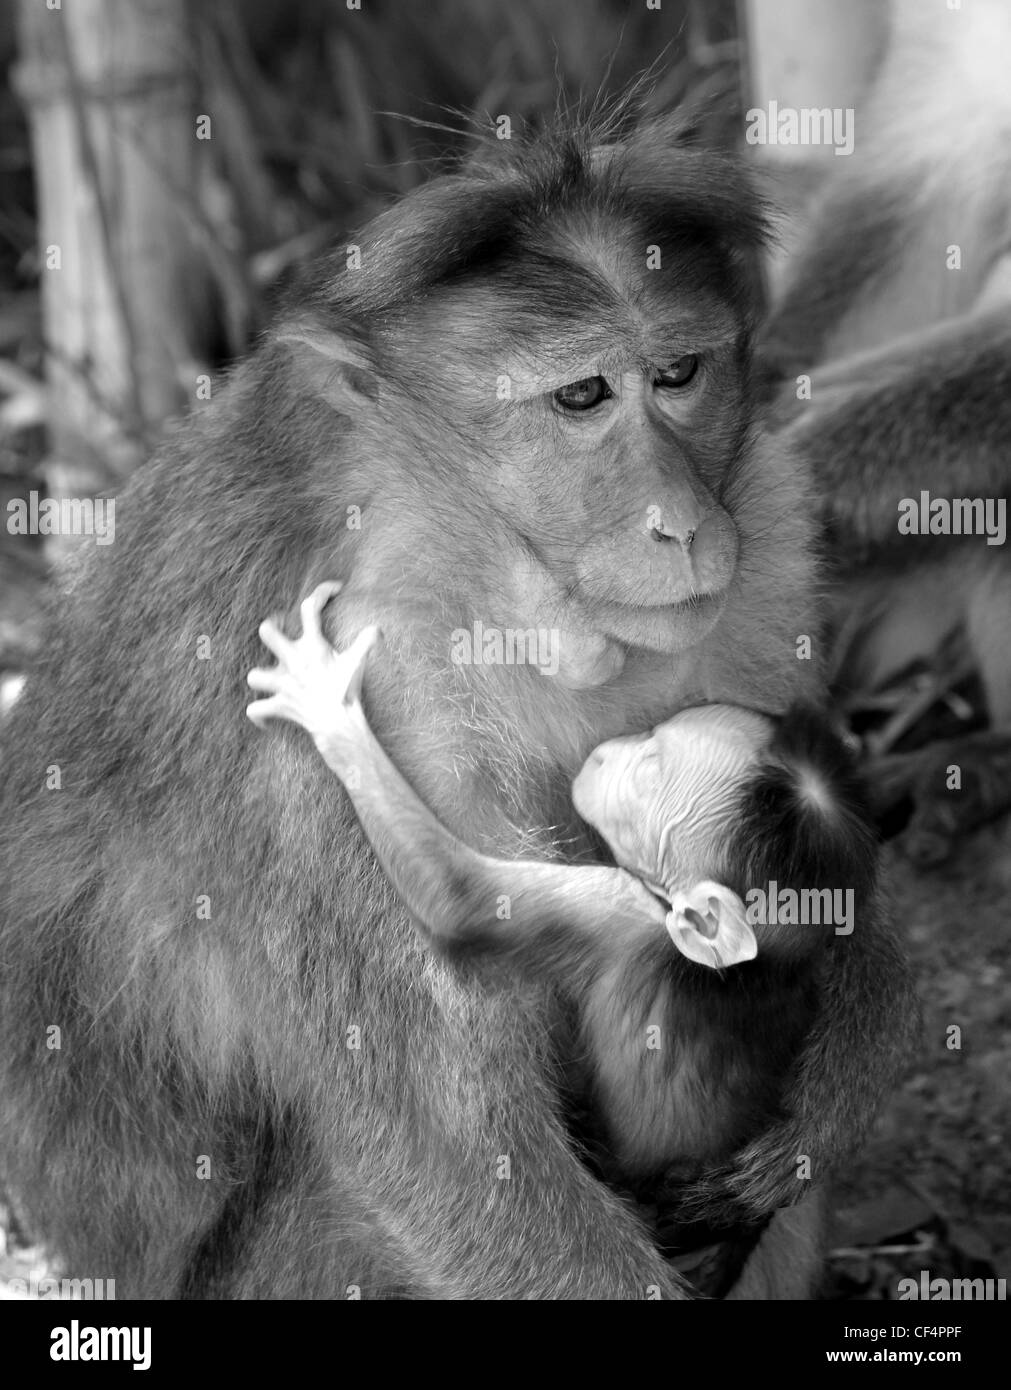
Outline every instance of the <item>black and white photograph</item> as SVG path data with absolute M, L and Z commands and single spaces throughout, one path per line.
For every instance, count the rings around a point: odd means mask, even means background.
M 713 1366 L 803 1372 L 838 1361 L 976 1366 L 1011 1279 L 1011 564 L 1005 528 L 1011 461 L 1011 0 L 0 0 L 0 1336 L 34 1371 L 64 1362 L 149 1371 L 207 1368 L 183 1303 L 272 1304 L 254 1315 L 223 1309 L 231 1340 L 284 1337 L 317 1302 L 693 1301 L 666 1326 Z

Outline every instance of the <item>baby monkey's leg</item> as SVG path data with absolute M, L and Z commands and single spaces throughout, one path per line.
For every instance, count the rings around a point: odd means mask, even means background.
M 279 663 L 273 668 L 250 671 L 247 684 L 271 698 L 252 702 L 246 713 L 258 725 L 278 716 L 306 728 L 330 768 L 341 778 L 380 863 L 407 907 L 433 943 L 451 952 L 507 957 L 533 969 L 557 969 L 564 977 L 627 949 L 633 939 L 662 935 L 666 912 L 635 877 L 617 868 L 499 860 L 479 853 L 455 837 L 426 807 L 383 750 L 366 719 L 360 696 L 365 661 L 379 631 L 367 628 L 344 653 L 335 651 L 322 633 L 319 615 L 341 586 L 320 585 L 301 606 L 303 634 L 292 642 L 269 620 L 260 627 L 260 636 Z

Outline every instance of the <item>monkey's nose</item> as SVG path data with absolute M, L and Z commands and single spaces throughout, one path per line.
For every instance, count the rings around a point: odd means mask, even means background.
M 694 541 L 696 532 L 694 528 L 686 530 L 683 534 L 670 533 L 655 526 L 651 529 L 652 538 L 657 541 L 678 541 L 685 551 L 690 550 Z

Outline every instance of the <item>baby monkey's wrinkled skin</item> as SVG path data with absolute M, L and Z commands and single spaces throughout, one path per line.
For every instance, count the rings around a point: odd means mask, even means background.
M 306 728 L 329 767 L 342 779 L 381 864 L 430 943 L 460 961 L 503 961 L 538 976 L 548 972 L 575 998 L 593 1074 L 593 1089 L 616 1176 L 635 1183 L 652 1174 L 688 1173 L 728 1153 L 774 1115 L 778 1091 L 814 1014 L 817 996 L 815 969 L 825 934 L 806 926 L 764 936 L 761 955 L 735 886 L 734 849 L 749 785 L 758 777 L 774 722 L 747 710 L 718 705 L 687 709 L 648 734 L 611 740 L 594 750 L 573 783 L 575 808 L 607 839 L 619 867 L 500 860 L 478 853 L 451 834 L 422 803 L 377 742 L 364 713 L 360 694 L 367 655 L 381 634 L 366 628 L 346 652 L 337 652 L 322 634 L 319 616 L 341 585 L 321 584 L 302 604 L 303 635 L 292 642 L 269 620 L 259 633 L 279 665 L 249 672 L 248 685 L 265 696 L 246 710 L 256 725 L 278 717 Z M 792 788 L 777 793 L 792 815 L 831 817 L 831 810 L 800 806 Z M 697 968 L 750 962 L 730 971 Z M 718 1096 L 704 1079 L 720 1077 Z
M 632 872 L 673 906 L 666 923 L 676 946 L 693 961 L 719 967 L 753 958 L 757 952 L 756 938 L 746 922 L 743 903 L 727 886 L 718 882 L 741 789 L 771 737 L 772 721 L 751 711 L 725 705 L 711 705 L 685 710 L 646 734 L 613 739 L 595 748 L 572 784 L 576 811 L 604 836 L 618 864 Z

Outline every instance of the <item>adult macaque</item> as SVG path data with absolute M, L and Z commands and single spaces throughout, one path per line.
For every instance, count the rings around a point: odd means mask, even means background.
M 70 1267 L 115 1275 L 119 1297 L 325 1297 L 625 1298 L 689 1296 L 640 1217 L 585 1165 L 565 1123 L 580 1059 L 553 989 L 439 962 L 423 947 L 374 858 L 344 792 L 296 729 L 258 739 L 241 712 L 258 619 L 283 594 L 292 606 L 328 574 L 348 576 L 333 641 L 377 622 L 387 637 L 369 669 L 369 718 L 390 755 L 443 824 L 487 854 L 589 861 L 596 845 L 570 806 L 571 777 L 597 743 L 656 724 L 686 705 L 719 700 L 777 714 L 821 682 L 798 637 L 816 634 L 807 488 L 790 452 L 766 447 L 751 400 L 748 252 L 763 230 L 750 190 L 730 157 L 677 147 L 674 127 L 657 123 L 619 140 L 611 129 L 557 129 L 527 146 L 516 140 L 411 194 L 361 232 L 356 257 L 335 256 L 202 417 L 177 433 L 120 501 L 116 545 L 98 549 L 55 612 L 48 650 L 4 730 L 5 783 L 0 818 L 0 1123 L 7 1180 Z M 893 935 L 872 904 L 853 936 L 832 938 L 822 955 L 816 1015 L 775 1123 L 693 1186 L 697 1202 L 759 1219 L 811 1190 L 796 1178 L 798 1153 L 810 1156 L 817 1179 L 859 1136 L 894 1075 L 913 1009 Z M 731 1296 L 804 1296 L 817 1269 L 818 1193 L 794 1212 L 775 1213 Z M 457 663 L 454 634 L 490 628 L 559 634 L 557 677 L 525 664 Z
M 883 761 L 879 769 L 883 803 L 910 795 L 915 807 L 905 843 L 923 862 L 944 858 L 961 833 L 1011 805 L 1011 565 L 1006 537 L 1011 419 L 1011 213 L 1008 200 L 1008 71 L 1011 66 L 1011 4 L 1006 0 L 979 0 L 955 9 L 896 0 L 890 8 L 892 37 L 870 93 L 857 110 L 857 139 L 851 156 L 837 160 L 809 215 L 798 253 L 764 336 L 763 354 L 780 392 L 779 415 L 791 422 L 783 444 L 813 455 L 817 488 L 833 541 L 833 567 L 840 578 L 835 679 L 844 692 L 875 692 L 918 662 L 980 674 L 990 728 Z M 975 533 L 961 535 L 961 507 L 945 531 L 943 513 L 925 529 L 931 505 L 945 506 L 964 498 Z M 913 507 L 924 519 L 922 535 L 907 533 Z M 952 786 L 951 766 L 959 768 L 960 786 Z
M 606 839 L 620 868 L 500 859 L 474 851 L 444 827 L 418 798 L 374 738 L 361 703 L 362 672 L 378 629 L 365 630 L 346 652 L 336 653 L 320 631 L 320 614 L 341 585 L 323 583 L 302 604 L 303 634 L 293 643 L 270 621 L 259 632 L 279 664 L 249 672 L 248 685 L 268 696 L 246 710 L 256 724 L 285 718 L 307 730 L 326 763 L 343 780 L 379 861 L 430 942 L 455 960 L 501 960 L 530 980 L 549 976 L 577 1004 L 580 1047 L 589 1060 L 591 1095 L 606 1130 L 605 1172 L 628 1186 L 685 1181 L 760 1133 L 775 1113 L 784 1080 L 817 1010 L 817 959 L 832 921 L 779 923 L 775 912 L 748 911 L 746 896 L 786 890 L 846 895 L 852 910 L 841 930 L 853 931 L 855 903 L 867 903 L 874 888 L 875 847 L 840 745 L 813 714 L 794 710 L 778 730 L 766 716 L 721 704 L 684 710 L 649 734 L 611 740 L 592 752 L 572 785 L 574 808 Z

